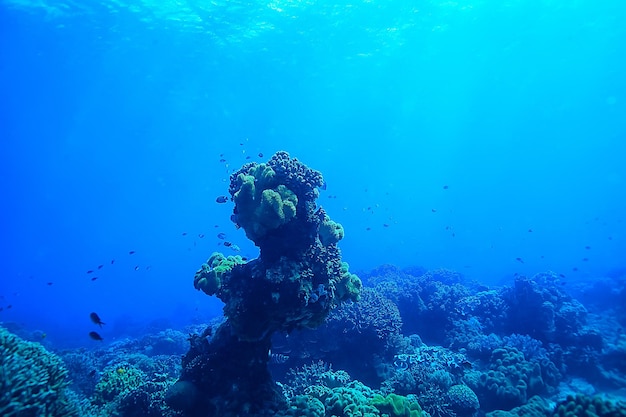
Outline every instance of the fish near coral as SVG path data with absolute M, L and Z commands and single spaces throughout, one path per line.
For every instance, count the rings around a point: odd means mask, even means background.
M 89 332 L 89 337 L 93 340 L 99 341 L 103 341 L 103 339 L 97 332 L 93 331 L 91 332 Z
M 103 323 L 97 313 L 93 312 L 91 313 L 90 314 L 90 318 L 92 322 L 100 327 L 105 324 L 104 321 Z

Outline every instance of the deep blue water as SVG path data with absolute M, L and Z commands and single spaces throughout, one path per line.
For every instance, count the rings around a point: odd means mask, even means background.
M 194 290 L 193 274 L 215 249 L 230 253 L 216 236 L 221 231 L 249 257 L 256 256 L 255 248 L 229 220 L 233 203 L 217 204 L 215 198 L 228 192 L 228 174 L 249 160 L 262 162 L 281 149 L 323 173 L 328 186 L 318 201 L 347 231 L 340 246 L 353 271 L 368 270 L 382 264 L 452 269 L 486 284 L 508 283 L 515 273 L 529 275 L 550 270 L 565 275 L 567 281 L 617 276 L 626 269 L 626 25 L 626 8 L 621 1 L 373 1 L 335 4 L 330 2 L 151 2 L 0 1 L 0 171 L 2 260 L 0 290 L 0 320 L 45 332 L 49 344 L 89 345 L 89 311 L 96 311 L 109 322 L 103 337 L 115 337 L 153 320 L 167 320 L 173 326 L 218 315 L 221 303 Z

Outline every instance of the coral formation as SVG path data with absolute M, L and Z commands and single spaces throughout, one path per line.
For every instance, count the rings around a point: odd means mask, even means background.
M 261 250 L 259 258 L 249 261 L 217 254 L 212 255 L 196 274 L 193 286 L 210 295 L 217 295 L 224 303 L 225 320 L 212 335 L 191 336 L 191 350 L 184 356 L 182 374 L 169 397 L 171 406 L 182 408 L 179 404 L 185 404 L 187 414 L 221 415 L 231 413 L 250 413 L 263 408 L 282 407 L 283 401 L 267 369 L 272 333 L 317 327 L 323 323 L 332 309 L 346 301 L 358 301 L 362 285 L 359 278 L 349 272 L 347 263 L 342 263 L 337 243 L 343 236 L 343 228 L 331 220 L 322 208 L 317 208 L 315 201 L 323 182 L 322 176 L 285 152 L 278 152 L 266 163 L 248 163 L 231 175 L 229 192 L 235 205 L 231 218 Z M 201 392 L 195 401 L 182 401 L 180 392 Z M 241 368 L 240 363 L 247 363 L 248 367 Z
M 467 385 L 461 384 L 451 386 L 448 390 L 448 399 L 451 409 L 455 412 L 458 417 L 471 416 L 475 414 L 480 407 L 479 401 L 476 395 Z
M 58 356 L 49 352 L 41 344 L 25 341 L 0 326 L 0 414 L 4 417 L 36 416 L 49 417 L 69 417 L 78 415 L 78 409 L 68 398 L 66 375 L 67 371 Z
M 576 417 L 580 416 L 597 417 L 622 417 L 626 416 L 626 403 L 622 402 L 617 402 L 605 400 L 598 396 L 592 397 L 580 394 L 575 396 L 568 396 L 568 398 L 557 405 L 552 416 L 555 417 Z

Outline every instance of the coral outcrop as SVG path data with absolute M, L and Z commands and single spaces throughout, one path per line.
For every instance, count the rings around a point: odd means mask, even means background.
M 347 263 L 342 262 L 337 244 L 343 237 L 343 227 L 331 220 L 322 208 L 317 207 L 318 188 L 324 183 L 322 176 L 285 152 L 278 152 L 266 163 L 248 163 L 231 175 L 229 192 L 235 205 L 231 218 L 261 250 L 259 258 L 249 261 L 214 253 L 196 274 L 193 286 L 210 295 L 215 295 L 223 301 L 226 320 L 213 334 L 191 336 L 191 349 L 184 357 L 181 377 L 172 390 L 170 405 L 180 408 L 188 415 L 229 415 L 253 413 L 262 410 L 280 409 L 285 403 L 267 369 L 272 333 L 317 327 L 323 323 L 331 310 L 346 301 L 359 300 L 362 285 L 359 278 L 349 272 Z M 183 398 L 186 392 L 194 399 Z
M 78 415 L 78 408 L 68 399 L 67 384 L 67 371 L 58 356 L 49 352 L 41 344 L 25 341 L 0 326 L 0 394 L 0 415 L 4 417 L 34 416 L 49 417 L 69 417 Z

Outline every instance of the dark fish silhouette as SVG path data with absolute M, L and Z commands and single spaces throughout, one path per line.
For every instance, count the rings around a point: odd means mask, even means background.
M 99 265 L 98 268 L 98 269 L 102 269 L 103 267 L 103 265 Z
M 87 274 L 90 274 L 94 272 L 94 270 L 89 270 L 88 269 Z
M 521 263 L 524 263 L 523 259 L 521 257 L 517 257 L 516 260 Z
M 186 236 L 187 234 L 187 232 L 183 232 L 182 235 L 182 236 Z
M 134 252 L 136 251 L 132 250 L 130 252 L 129 250 L 129 255 L 132 255 L 136 253 Z
M 93 340 L 99 341 L 103 341 L 103 338 L 96 332 L 95 331 L 91 331 L 90 333 L 89 331 L 89 337 Z
M 92 281 L 96 281 L 98 279 L 97 275 L 96 277 L 92 277 L 91 280 Z
M 135 266 L 134 270 L 137 271 L 141 268 L 137 265 L 138 266 Z
M 443 188 L 443 189 L 447 189 L 450 187 L 448 185 L 444 185 Z
M 221 163 L 227 162 L 226 161 L 226 159 L 222 158 L 218 161 Z
M 49 286 L 53 285 L 53 282 L 47 282 L 48 287 Z
M 205 235 L 201 233 L 199 234 L 198 235 L 199 238 L 204 238 L 205 236 Z
M 432 210 L 431 208 L 431 212 L 435 213 L 436 211 L 437 213 L 437 210 L 433 208 Z
M 261 152 L 259 152 L 258 155 L 259 158 L 263 158 L 263 153 Z
M 232 243 L 228 241 L 225 241 L 224 244 L 224 246 L 229 247 L 233 246 L 232 245 Z
M 217 237 L 219 238 L 217 239 L 222 239 L 222 240 L 226 238 L 226 234 L 222 232 L 221 232 L 219 233 L 218 233 Z
M 216 202 L 221 204 L 224 203 L 228 202 L 228 198 L 229 197 L 221 195 L 223 196 L 219 196 L 216 198 Z
M 105 324 L 104 321 L 103 323 L 97 313 L 93 312 L 91 313 L 90 314 L 90 318 L 93 323 L 101 327 Z

